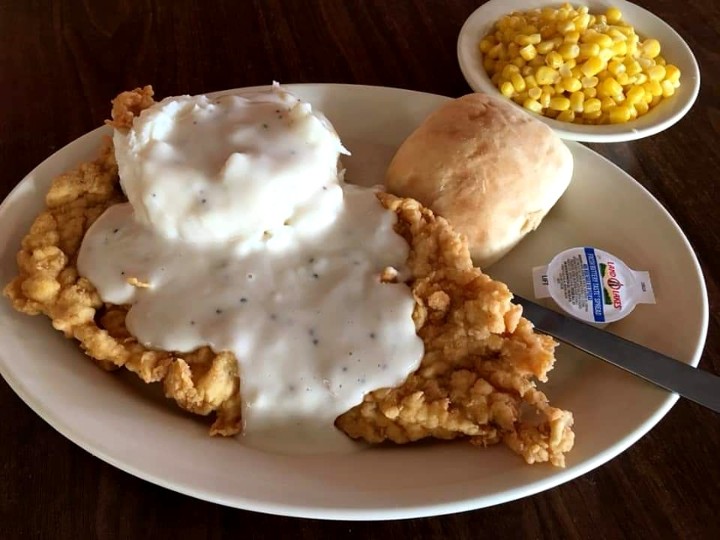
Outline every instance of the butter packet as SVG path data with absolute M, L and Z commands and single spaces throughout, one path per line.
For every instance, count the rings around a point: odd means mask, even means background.
M 640 303 L 655 304 L 655 298 L 648 271 L 633 271 L 622 261 L 613 255 L 601 250 L 590 247 L 579 247 L 566 250 L 555 256 L 548 265 L 533 268 L 533 281 L 535 298 L 550 298 L 565 312 L 583 321 L 601 325 L 619 320 L 628 315 Z

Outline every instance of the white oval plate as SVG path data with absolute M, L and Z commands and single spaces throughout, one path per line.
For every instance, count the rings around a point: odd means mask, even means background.
M 552 119 L 528 111 L 511 100 L 509 102 L 547 124 L 563 139 L 591 142 L 617 142 L 633 140 L 653 135 L 670 127 L 682 118 L 692 106 L 699 92 L 700 76 L 698 65 L 691 50 L 682 37 L 661 19 L 639 6 L 623 0 L 583 0 L 578 2 L 570 1 L 573 7 L 587 5 L 592 13 L 603 13 L 609 6 L 619 7 L 625 20 L 634 26 L 639 35 L 657 38 L 661 44 L 662 54 L 668 62 L 677 66 L 681 71 L 681 84 L 672 97 L 662 101 L 646 115 L 628 123 L 596 126 L 573 124 Z M 550 0 L 491 0 L 474 11 L 463 25 L 458 38 L 457 53 L 461 70 L 467 82 L 473 90 L 506 99 L 493 84 L 482 65 L 482 56 L 478 48 L 479 40 L 487 34 L 498 19 L 513 11 L 521 11 L 548 6 L 559 7 L 563 2 Z
M 161 395 L 158 387 L 145 385 L 128 372 L 105 373 L 84 357 L 76 345 L 53 331 L 47 318 L 18 315 L 3 298 L 0 302 L 0 372 L 19 396 L 60 433 L 101 459 L 140 478 L 192 496 L 230 506 L 275 514 L 332 519 L 385 519 L 427 516 L 480 508 L 527 496 L 566 482 L 608 461 L 639 439 L 665 415 L 678 398 L 563 345 L 558 350 L 559 359 L 546 390 L 555 404 L 575 413 L 577 441 L 564 470 L 545 465 L 529 466 L 503 446 L 482 450 L 460 442 L 366 449 L 350 455 L 284 456 L 260 452 L 243 446 L 239 439 L 209 438 L 207 421 L 184 413 Z M 618 168 L 580 144 L 569 143 L 575 158 L 575 176 L 571 187 L 537 232 L 528 236 L 507 258 L 492 268 L 492 275 L 506 280 L 518 294 L 531 295 L 530 269 L 563 249 L 587 243 L 617 254 L 635 269 L 650 270 L 658 300 L 657 305 L 644 305 L 612 330 L 696 366 L 704 343 L 708 316 L 706 292 L 696 258 L 677 224 L 648 192 Z M 353 156 L 347 160 L 347 180 L 370 185 L 381 180 L 384 169 L 398 144 L 432 111 L 446 101 L 444 97 L 390 88 L 338 85 L 292 85 L 287 87 L 327 114 Z M 16 273 L 15 254 L 24 233 L 42 206 L 51 178 L 82 161 L 96 156 L 105 127 L 79 138 L 46 160 L 24 179 L 0 207 L 0 283 L 6 284 Z

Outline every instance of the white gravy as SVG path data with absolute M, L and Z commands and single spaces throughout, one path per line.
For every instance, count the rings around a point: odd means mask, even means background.
M 401 383 L 419 364 L 424 350 L 411 318 L 415 300 L 403 282 L 408 244 L 392 230 L 397 216 L 381 206 L 372 189 L 345 184 L 337 173 L 337 158 L 342 146 L 327 121 L 311 112 L 309 106 L 278 89 L 249 98 L 232 96 L 213 102 L 203 97 L 164 101 L 143 113 L 128 135 L 115 134 L 121 180 L 130 202 L 113 206 L 98 219 L 85 236 L 78 259 L 79 272 L 93 282 L 105 302 L 131 305 L 126 321 L 129 331 L 147 347 L 186 352 L 207 345 L 217 351 L 231 351 L 239 360 L 245 443 L 273 451 L 309 453 L 351 449 L 352 443 L 334 427 L 334 418 L 361 402 L 368 391 Z M 387 266 L 399 270 L 399 283 L 380 283 L 379 275 Z M 253 155 L 236 168 L 237 153 L 250 151 Z M 278 109 L 295 116 L 295 121 L 282 123 Z M 166 168 L 167 155 L 180 157 L 181 166 L 174 157 Z M 201 191 L 207 202 L 197 202 Z

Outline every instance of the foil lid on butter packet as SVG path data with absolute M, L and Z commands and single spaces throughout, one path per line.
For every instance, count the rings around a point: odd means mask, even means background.
M 550 298 L 564 311 L 581 320 L 596 324 L 603 324 L 616 321 L 626 316 L 640 303 L 655 304 L 655 299 L 652 286 L 648 272 L 632 270 L 618 258 L 604 251 L 590 247 L 578 247 L 564 251 L 553 258 L 548 265 L 533 268 L 533 281 L 535 298 Z

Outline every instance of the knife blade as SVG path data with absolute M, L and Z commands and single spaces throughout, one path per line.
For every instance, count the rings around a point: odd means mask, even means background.
M 720 377 L 696 368 L 653 350 L 542 306 L 519 296 L 515 295 L 514 302 L 523 307 L 523 315 L 533 323 L 537 330 L 638 376 L 660 387 L 680 395 L 716 412 L 720 412 Z

